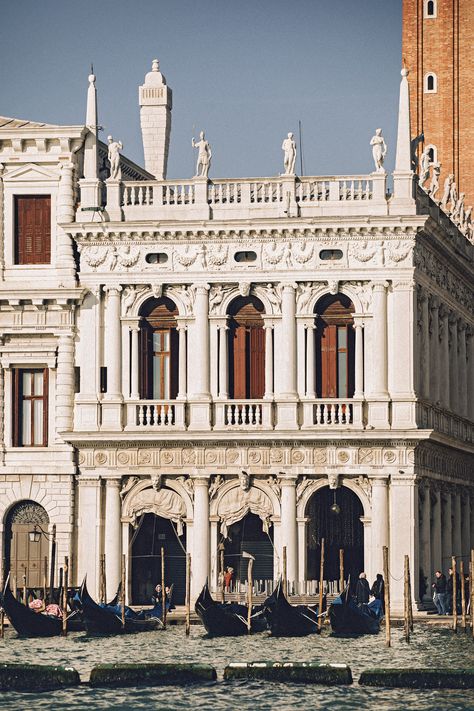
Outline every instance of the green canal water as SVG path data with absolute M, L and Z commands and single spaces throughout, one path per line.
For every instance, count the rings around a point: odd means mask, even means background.
M 107 689 L 91 689 L 87 686 L 55 692 L 29 694 L 9 692 L 0 695 L 0 708 L 15 711 L 49 709 L 82 709 L 193 709 L 219 711 L 254 709 L 258 711 L 296 709 L 369 709 L 402 711 L 406 709 L 452 711 L 460 709 L 474 709 L 474 691 L 450 690 L 388 690 L 359 687 L 358 678 L 362 670 L 373 666 L 404 668 L 428 667 L 433 668 L 465 668 L 474 666 L 474 644 L 470 635 L 461 632 L 456 635 L 449 630 L 417 625 L 409 645 L 404 641 L 400 627 L 393 630 L 393 647 L 385 648 L 383 635 L 344 639 L 333 637 L 329 632 L 300 639 L 271 639 L 266 633 L 242 638 L 206 638 L 202 626 L 192 626 L 190 638 L 186 639 L 183 626 L 173 626 L 162 632 L 145 633 L 122 637 L 90 638 L 81 633 L 71 634 L 65 639 L 19 640 L 13 632 L 7 631 L 4 640 L 0 640 L 0 661 L 59 664 L 73 666 L 78 670 L 83 681 L 87 681 L 92 667 L 99 662 L 204 662 L 214 665 L 218 672 L 218 682 L 200 686 L 155 688 Z M 355 683 L 349 687 L 330 687 L 262 682 L 222 682 L 222 673 L 227 662 L 262 661 L 308 661 L 346 663 L 352 668 Z

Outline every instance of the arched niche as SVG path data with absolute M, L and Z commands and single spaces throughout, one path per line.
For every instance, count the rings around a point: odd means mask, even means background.
M 42 532 L 48 535 L 49 517 L 44 507 L 32 500 L 23 500 L 15 503 L 7 512 L 5 518 L 5 542 L 4 546 L 5 576 L 10 571 L 11 585 L 22 586 L 25 582 L 27 587 L 32 588 L 42 587 L 44 574 L 44 560 L 49 558 L 49 540 Z M 31 540 L 29 533 L 34 530 L 41 532 L 38 540 Z M 49 569 L 48 561 L 45 566 Z

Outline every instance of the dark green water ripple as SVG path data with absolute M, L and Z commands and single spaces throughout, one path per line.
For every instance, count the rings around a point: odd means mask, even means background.
M 474 691 L 450 690 L 387 690 L 358 687 L 357 680 L 362 670 L 372 666 L 406 668 L 422 667 L 437 668 L 445 667 L 458 668 L 474 666 L 474 645 L 470 636 L 461 632 L 456 635 L 445 629 L 434 629 L 419 625 L 416 629 L 410 644 L 405 644 L 400 628 L 393 631 L 393 647 L 385 648 L 383 635 L 346 639 L 335 638 L 326 632 L 321 635 L 298 639 L 271 639 L 264 634 L 250 637 L 210 639 L 204 636 L 202 627 L 192 627 L 190 639 L 185 638 L 183 626 L 171 627 L 165 632 L 106 638 L 89 638 L 82 634 L 71 634 L 66 639 L 20 640 L 8 631 L 4 640 L 0 640 L 0 661 L 8 662 L 50 663 L 74 666 L 86 682 L 93 665 L 105 662 L 173 662 L 182 661 L 211 663 L 216 667 L 221 680 L 225 664 L 234 661 L 311 661 L 345 663 L 351 666 L 355 682 L 351 687 L 328 687 L 261 682 L 226 682 L 182 688 L 89 689 L 85 684 L 79 688 L 41 694 L 5 693 L 0 697 L 0 708 L 15 711 L 51 709 L 124 709 L 198 709 L 202 711 L 226 711 L 230 708 L 267 710 L 314 709 L 357 709 L 437 711 L 454 711 L 474 708 Z

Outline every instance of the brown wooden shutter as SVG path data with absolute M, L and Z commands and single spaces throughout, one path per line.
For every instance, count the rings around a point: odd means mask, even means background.
M 337 326 L 333 325 L 327 325 L 324 329 L 321 340 L 321 398 L 333 398 L 337 397 Z
M 234 390 L 233 395 L 234 399 L 247 399 L 246 358 L 246 327 L 240 325 L 235 328 L 233 336 L 233 382 Z
M 49 370 L 45 369 L 43 373 L 43 447 L 48 445 L 48 409 L 49 399 Z
M 265 389 L 265 330 L 260 326 L 250 328 L 250 383 L 250 388 L 249 397 L 252 399 L 259 399 L 263 398 Z
M 13 445 L 15 447 L 20 446 L 21 418 L 21 400 L 22 396 L 21 391 L 21 372 L 16 368 L 12 370 L 12 374 L 12 419 Z
M 51 196 L 15 196 L 15 264 L 46 264 L 51 262 Z

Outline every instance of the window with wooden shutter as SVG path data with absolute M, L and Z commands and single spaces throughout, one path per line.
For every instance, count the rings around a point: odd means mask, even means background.
M 27 370 L 23 369 L 13 369 L 13 401 L 12 405 L 13 421 L 13 445 L 18 447 L 25 446 L 47 446 L 48 442 L 48 369 Z
M 319 314 L 317 318 L 316 341 L 316 364 L 308 364 L 308 367 L 316 367 L 316 390 L 318 398 L 352 398 L 354 393 L 354 384 L 355 362 L 353 316 L 354 307 L 351 301 L 341 293 L 331 297 L 327 296 L 320 300 L 315 308 Z
M 142 319 L 140 325 L 141 359 L 141 371 L 140 375 L 141 391 L 141 398 L 146 399 L 165 400 L 176 399 L 178 391 L 179 345 L 179 338 L 176 317 L 178 313 L 176 306 L 170 299 L 163 298 L 161 299 L 152 299 L 145 304 L 142 310 Z
M 262 314 L 264 310 L 263 304 L 254 297 L 242 298 L 235 299 L 231 305 L 229 327 L 229 391 L 231 399 L 259 399 L 263 398 L 265 387 L 265 335 Z
M 15 243 L 14 248 L 15 264 L 49 264 L 51 260 L 51 197 L 42 195 L 38 196 L 29 196 L 15 196 Z

